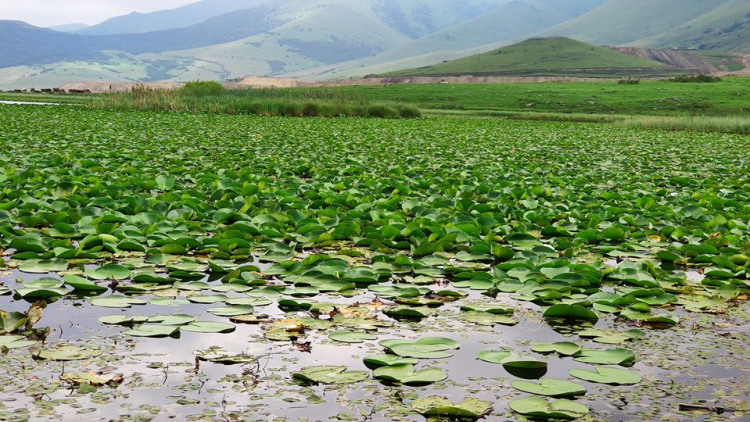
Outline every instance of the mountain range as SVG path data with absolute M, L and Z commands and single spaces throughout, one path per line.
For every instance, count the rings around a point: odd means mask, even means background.
M 17 21 L 0 21 L 0 88 L 54 86 L 77 80 L 136 81 L 215 79 L 220 80 L 247 76 L 291 76 L 312 79 L 355 77 L 430 65 L 491 50 L 533 37 L 567 37 L 599 45 L 656 47 L 743 52 L 750 50 L 750 2 L 743 0 L 204 0 L 179 8 L 149 13 L 135 13 L 113 18 L 93 26 L 73 24 L 52 28 L 41 28 Z

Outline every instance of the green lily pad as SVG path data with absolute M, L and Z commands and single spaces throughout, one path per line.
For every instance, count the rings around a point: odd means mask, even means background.
M 428 418 L 448 418 L 452 420 L 474 420 L 479 419 L 487 415 L 491 412 L 493 407 L 492 403 L 472 398 L 469 398 L 455 404 L 446 398 L 437 396 L 430 396 L 415 400 L 412 404 L 412 409 Z
M 115 264 L 108 264 L 95 269 L 90 269 L 85 271 L 86 276 L 95 280 L 107 280 L 105 279 L 123 280 L 129 278 L 132 272 L 127 268 L 121 265 Z
M 381 379 L 386 381 L 395 382 L 411 386 L 422 386 L 445 380 L 449 377 L 445 372 L 439 369 L 430 368 L 426 369 L 416 370 L 412 364 L 398 364 L 400 365 L 385 366 L 378 368 L 373 371 L 373 376 L 377 379 Z
M 142 325 L 131 330 L 123 331 L 123 335 L 135 337 L 148 337 L 159 338 L 172 336 L 180 331 L 180 326 L 154 325 Z
M 497 364 L 501 364 L 503 360 L 511 356 L 511 352 L 507 351 L 490 351 L 484 350 L 486 351 L 477 351 L 477 358 L 483 361 Z
M 235 305 L 237 306 L 232 306 L 216 308 L 212 308 L 206 311 L 217 316 L 231 317 L 235 316 L 252 314 L 254 311 L 254 307 L 247 305 Z
M 539 343 L 532 346 L 531 350 L 535 352 L 544 354 L 555 353 L 565 356 L 572 356 L 581 351 L 582 347 L 572 342 L 558 342 L 554 343 Z
M 546 318 L 559 318 L 573 320 L 598 320 L 597 314 L 590 310 L 579 305 L 558 304 L 550 307 L 544 312 L 543 316 Z
M 641 376 L 633 372 L 621 369 L 600 366 L 596 366 L 594 371 L 583 370 L 579 369 L 571 369 L 568 373 L 572 376 L 587 381 L 597 383 L 613 385 L 632 385 L 640 383 L 643 380 Z
M 129 326 L 148 322 L 149 317 L 140 315 L 138 316 L 116 315 L 109 316 L 105 316 L 98 319 L 101 323 L 109 325 L 120 325 Z
M 554 397 L 571 397 L 586 394 L 586 388 L 578 384 L 568 381 L 550 378 L 541 378 L 538 383 L 529 381 L 517 380 L 510 383 L 513 387 L 521 391 L 533 394 Z
M 219 347 L 213 347 L 209 349 L 196 352 L 196 354 L 199 360 L 226 365 L 244 364 L 248 364 L 252 365 L 257 364 L 258 360 L 253 356 L 245 354 L 232 354 Z
M 91 305 L 95 306 L 113 308 L 130 308 L 134 305 L 145 305 L 147 302 L 143 300 L 130 297 L 126 296 L 105 296 L 103 297 L 97 297 L 90 299 Z
M 5 335 L 0 337 L 0 350 L 2 347 L 6 347 L 9 349 L 14 349 L 27 347 L 32 346 L 38 343 L 38 341 L 31 340 L 27 340 L 26 337 L 17 335 Z
M 108 287 L 100 286 L 89 280 L 78 276 L 72 275 L 65 275 L 63 278 L 64 282 L 75 289 L 75 290 L 91 292 L 103 292 L 108 290 Z
M 576 402 L 564 399 L 549 402 L 543 398 L 535 396 L 521 398 L 515 399 L 509 402 L 509 407 L 515 412 L 525 416 L 548 419 L 564 419 L 571 420 L 580 418 L 588 414 L 589 410 L 588 408 Z
M 355 332 L 349 331 L 343 330 L 345 331 L 336 331 L 329 333 L 328 337 L 332 340 L 339 342 L 348 343 L 362 343 L 365 341 L 373 340 L 377 339 L 377 336 L 367 333 Z
M 236 330 L 236 326 L 229 323 L 216 322 L 212 321 L 196 321 L 180 327 L 181 331 L 189 332 L 204 333 L 230 333 Z
M 391 353 L 401 357 L 423 359 L 440 359 L 449 357 L 453 355 L 450 351 L 459 348 L 460 344 L 454 340 L 445 338 L 430 337 L 426 337 L 415 341 L 405 340 L 384 340 L 380 342 L 380 345 L 387 349 Z
M 601 350 L 591 350 L 585 349 L 574 356 L 575 360 L 580 362 L 593 364 L 606 365 L 611 365 L 632 366 L 636 358 L 634 352 L 628 349 L 616 348 L 617 349 Z
M 23 272 L 41 274 L 52 272 L 60 272 L 68 270 L 68 262 L 60 259 L 52 259 L 50 260 L 29 260 L 25 261 L 18 266 L 19 270 Z
M 385 366 L 390 366 L 406 364 L 410 364 L 415 365 L 418 363 L 418 359 L 412 358 L 404 358 L 399 356 L 388 354 L 382 354 L 384 355 L 368 356 L 363 359 L 364 363 L 368 368 L 373 369 Z
M 292 378 L 315 384 L 347 384 L 359 382 L 366 380 L 369 376 L 367 372 L 363 371 L 348 371 L 346 366 L 311 366 L 292 373 Z
M 85 348 L 65 343 L 54 343 L 43 346 L 35 346 L 31 348 L 32 357 L 38 359 L 62 361 L 70 361 L 90 359 L 98 356 L 102 354 L 101 350 Z
M 153 323 L 157 322 L 162 325 L 169 326 L 178 326 L 188 324 L 192 322 L 196 321 L 197 318 L 193 316 L 184 314 L 175 314 L 177 315 L 163 316 L 150 317 L 148 321 Z

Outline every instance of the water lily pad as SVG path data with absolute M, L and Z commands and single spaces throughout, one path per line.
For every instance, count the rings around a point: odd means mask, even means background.
M 547 354 L 552 353 L 556 353 L 565 356 L 572 356 L 581 351 L 582 347 L 572 342 L 558 342 L 554 343 L 540 343 L 534 344 L 531 348 L 532 351 L 539 353 Z
M 108 290 L 107 287 L 101 286 L 96 284 L 90 280 L 77 276 L 73 275 L 65 275 L 63 278 L 64 282 L 74 288 L 75 290 L 91 292 L 103 292 Z
M 572 376 L 587 381 L 597 383 L 613 385 L 632 385 L 640 383 L 643 380 L 641 376 L 633 372 L 621 369 L 600 366 L 596 366 L 594 371 L 583 370 L 579 369 L 571 369 L 568 373 Z
M 368 356 L 363 359 L 364 363 L 368 368 L 373 369 L 385 366 L 390 366 L 406 364 L 410 364 L 415 365 L 418 363 L 418 359 L 412 358 L 404 358 L 399 356 L 388 354 L 382 354 L 384 355 Z
M 521 398 L 515 399 L 509 402 L 509 407 L 514 411 L 522 415 L 539 418 L 552 419 L 564 419 L 573 420 L 584 416 L 588 414 L 589 410 L 588 408 L 576 402 L 564 399 L 549 402 L 543 398 L 535 396 Z
M 483 361 L 497 364 L 501 364 L 503 360 L 511 356 L 511 352 L 507 351 L 477 351 L 477 358 Z
M 412 364 L 398 364 L 400 365 L 385 366 L 378 368 L 373 371 L 373 376 L 377 379 L 381 379 L 386 381 L 395 382 L 411 386 L 423 386 L 442 381 L 449 377 L 443 370 L 431 368 L 416 370 Z
M 0 349 L 6 347 L 9 349 L 14 349 L 27 347 L 32 346 L 38 343 L 38 341 L 31 340 L 27 340 L 26 337 L 17 335 L 5 335 L 0 337 Z
M 546 318 L 559 318 L 573 320 L 598 320 L 597 314 L 590 310 L 579 305 L 558 304 L 550 307 L 544 312 L 543 316 Z
M 230 333 L 236 330 L 236 326 L 229 323 L 216 322 L 212 321 L 196 321 L 180 327 L 181 331 L 189 332 L 204 333 Z
M 131 273 L 130 269 L 121 265 L 115 264 L 108 264 L 95 269 L 90 269 L 85 271 L 86 276 L 95 280 L 107 280 L 105 279 L 123 280 L 129 278 Z
M 103 375 L 97 374 L 92 371 L 88 372 L 67 372 L 61 375 L 60 380 L 62 382 L 78 386 L 82 384 L 86 384 L 92 386 L 101 386 L 105 385 L 116 386 L 123 382 L 122 374 Z
M 135 337 L 148 337 L 159 338 L 172 336 L 176 334 L 180 331 L 180 326 L 154 325 L 142 325 L 131 330 L 123 331 L 123 335 Z
M 52 272 L 60 272 L 68 270 L 68 262 L 60 259 L 52 259 L 50 260 L 29 260 L 25 261 L 18 266 L 19 270 L 23 272 L 41 274 Z
M 258 360 L 253 356 L 245 354 L 232 354 L 219 347 L 213 347 L 209 349 L 196 352 L 196 354 L 199 360 L 226 365 L 245 364 L 250 364 L 252 365 L 257 364 Z
M 149 317 L 140 315 L 136 316 L 118 315 L 112 315 L 110 316 L 105 316 L 98 319 L 101 323 L 109 325 L 122 325 L 127 326 L 145 323 L 148 321 Z
M 628 349 L 616 348 L 617 349 L 601 350 L 591 350 L 585 349 L 575 355 L 575 360 L 580 362 L 593 364 L 606 365 L 613 365 L 632 366 L 636 358 L 634 352 Z
M 311 366 L 292 373 L 292 378 L 315 384 L 347 384 L 359 382 L 366 380 L 369 376 L 367 372 L 363 371 L 348 371 L 346 366 Z
M 344 331 L 336 331 L 329 333 L 328 337 L 332 340 L 339 342 L 348 343 L 362 343 L 365 341 L 373 340 L 377 339 L 377 336 L 367 333 L 355 332 L 343 330 Z
M 106 296 L 102 297 L 97 297 L 90 299 L 91 305 L 95 306 L 113 308 L 130 308 L 134 305 L 145 305 L 147 302 L 143 300 L 126 296 Z
M 554 397 L 571 397 L 586 394 L 586 388 L 578 384 L 568 381 L 550 378 L 542 378 L 537 382 L 518 380 L 512 382 L 511 385 L 515 388 L 521 391 L 533 394 Z
M 428 418 L 448 418 L 452 420 L 466 420 L 479 419 L 487 415 L 491 412 L 493 407 L 492 403 L 472 398 L 469 398 L 455 404 L 446 398 L 437 396 L 430 396 L 415 400 L 412 404 L 412 409 Z
M 454 340 L 445 338 L 430 337 L 426 337 L 415 341 L 405 340 L 384 340 L 380 342 L 380 345 L 386 348 L 389 352 L 402 357 L 422 359 L 440 359 L 449 357 L 454 354 L 449 351 L 459 348 L 460 344 Z
M 463 312 L 458 316 L 462 321 L 479 325 L 488 326 L 492 326 L 497 324 L 511 326 L 518 324 L 518 321 L 507 315 L 503 315 L 484 312 L 475 312 L 471 311 L 469 312 Z
M 212 308 L 206 311 L 217 316 L 231 317 L 235 316 L 252 314 L 254 311 L 254 307 L 247 305 L 238 305 L 234 306 L 230 306 L 217 308 Z
M 154 323 L 158 322 L 162 325 L 169 326 L 178 326 L 187 324 L 196 321 L 197 318 L 193 316 L 184 314 L 174 314 L 176 315 L 165 316 L 161 316 L 150 317 L 148 321 Z
M 70 361 L 90 359 L 98 356 L 102 354 L 101 350 L 85 348 L 65 343 L 54 343 L 41 346 L 35 346 L 31 348 L 32 357 L 38 359 L 62 361 Z

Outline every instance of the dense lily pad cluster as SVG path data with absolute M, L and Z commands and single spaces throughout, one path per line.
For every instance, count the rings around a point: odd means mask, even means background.
M 638 357 L 627 345 L 649 337 L 650 330 L 674 327 L 684 312 L 720 314 L 748 299 L 750 180 L 747 149 L 739 151 L 740 138 L 656 133 L 609 135 L 603 127 L 514 123 L 511 129 L 493 121 L 403 121 L 266 119 L 22 108 L 23 117 L 0 111 L 0 243 L 5 259 L 0 265 L 19 281 L 3 280 L 2 294 L 29 301 L 86 300 L 90 305 L 118 310 L 153 305 L 168 309 L 161 314 L 113 313 L 98 320 L 127 337 L 178 337 L 181 332 L 232 334 L 239 323 L 258 325 L 266 342 L 299 342 L 322 334 L 337 347 L 373 346 L 379 350 L 361 361 L 367 371 L 326 362 L 313 366 L 291 368 L 288 377 L 305 385 L 362 383 L 371 380 L 417 388 L 449 380 L 460 341 L 441 337 L 394 338 L 393 327 L 429 327 L 436 317 L 448 315 L 469 327 L 515 326 L 524 318 L 516 310 L 529 309 L 551 326 L 567 328 L 571 341 L 533 344 L 521 353 L 498 346 L 476 353 L 483 365 L 501 364 L 513 378 L 512 388 L 534 395 L 510 401 L 512 411 L 532 417 L 579 418 L 590 410 L 572 399 L 587 393 L 583 380 L 597 388 L 640 383 L 639 373 L 606 365 L 633 366 Z M 39 359 L 77 359 L 88 352 L 63 343 L 38 345 L 22 312 L 0 312 L 0 345 L 13 349 L 31 346 Z M 489 413 L 493 406 L 467 397 L 422 396 L 411 408 L 427 416 L 478 418 Z M 258 358 L 218 348 L 197 353 L 200 360 L 212 363 L 256 364 Z M 569 371 L 570 379 L 544 378 L 550 355 L 592 366 Z M 212 319 L 168 310 L 188 304 L 203 307 Z M 422 360 L 444 359 L 450 364 L 438 367 Z

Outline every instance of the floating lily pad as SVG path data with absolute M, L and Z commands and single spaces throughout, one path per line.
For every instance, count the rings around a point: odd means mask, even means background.
M 388 354 L 383 355 L 369 356 L 363 359 L 364 363 L 368 368 L 373 369 L 385 366 L 390 366 L 406 364 L 410 364 L 415 365 L 418 363 L 418 359 L 412 358 L 404 358 L 399 356 Z
M 377 339 L 377 336 L 367 333 L 356 332 L 348 331 L 336 331 L 329 333 L 328 337 L 332 340 L 339 342 L 348 343 L 362 343 L 365 341 L 373 340 Z
M 613 365 L 632 366 L 636 358 L 634 352 L 628 349 L 616 348 L 617 349 L 601 350 L 591 350 L 585 349 L 575 355 L 575 360 L 580 362 L 593 364 L 608 365 Z
M 493 407 L 492 403 L 472 398 L 469 398 L 455 404 L 446 398 L 437 396 L 431 396 L 418 399 L 412 403 L 412 409 L 426 417 L 431 418 L 448 418 L 452 420 L 466 420 L 479 419 L 487 415 L 491 412 Z
M 315 384 L 347 384 L 359 382 L 366 380 L 369 376 L 367 372 L 363 371 L 348 371 L 346 366 L 311 366 L 292 373 L 292 377 L 296 379 Z
M 107 290 L 108 287 L 100 286 L 89 280 L 78 276 L 72 275 L 67 275 L 63 277 L 64 282 L 72 287 L 76 290 L 91 292 L 103 292 Z
M 551 307 L 546 310 L 543 315 L 546 318 L 557 318 L 573 320 L 598 320 L 597 314 L 590 310 L 582 306 L 578 305 L 559 304 Z
M 550 378 L 541 378 L 538 383 L 536 382 L 518 380 L 511 383 L 513 387 L 521 391 L 533 394 L 554 397 L 571 397 L 586 394 L 586 388 L 578 384 L 568 381 Z
M 123 325 L 127 326 L 145 323 L 149 320 L 149 317 L 145 316 L 110 315 L 112 316 L 108 316 L 100 317 L 99 320 L 101 323 L 109 325 Z
M 123 335 L 135 337 L 148 337 L 159 338 L 172 336 L 176 334 L 180 331 L 180 326 L 154 325 L 142 325 L 131 330 L 123 331 Z
M 258 360 L 253 356 L 245 354 L 232 354 L 219 347 L 213 347 L 209 349 L 196 352 L 196 354 L 200 360 L 226 365 L 245 364 L 257 364 Z
M 572 342 L 558 342 L 554 343 L 540 343 L 534 344 L 531 348 L 532 351 L 545 354 L 554 353 L 565 356 L 572 356 L 581 351 L 582 347 Z
M 230 333 L 236 330 L 236 326 L 229 323 L 216 322 L 212 321 L 196 321 L 180 327 L 181 331 L 189 332 L 206 333 Z
M 86 270 L 85 275 L 95 280 L 103 280 L 107 279 L 122 280 L 126 279 L 130 277 L 131 273 L 130 269 L 121 265 L 115 264 L 108 264 L 98 268 Z
M 90 299 L 90 303 L 95 306 L 113 308 L 130 308 L 134 305 L 145 305 L 147 302 L 143 300 L 126 296 L 106 296 L 102 297 L 97 297 Z
M 450 339 L 433 337 L 426 337 L 415 341 L 403 340 L 384 340 L 379 343 L 392 353 L 402 357 L 422 359 L 440 359 L 449 357 L 454 354 L 449 351 L 459 348 L 460 344 L 454 340 Z
M 26 337 L 17 335 L 5 335 L 0 337 L 0 349 L 6 347 L 9 349 L 14 349 L 27 347 L 32 346 L 38 343 L 38 341 L 31 340 L 27 340 Z
M 50 260 L 28 260 L 22 263 L 18 267 L 20 271 L 30 273 L 43 274 L 51 272 L 60 272 L 68 270 L 68 262 L 60 259 L 52 259 Z
M 613 385 L 632 385 L 640 383 L 643 380 L 641 376 L 633 372 L 621 369 L 601 366 L 597 366 L 594 371 L 583 370 L 579 369 L 571 369 L 569 372 L 571 376 L 587 381 L 597 383 Z
M 449 377 L 443 370 L 431 368 L 416 370 L 412 364 L 399 364 L 397 365 L 385 366 L 378 368 L 373 371 L 373 376 L 377 379 L 381 379 L 386 381 L 395 382 L 411 386 L 422 386 L 445 380 Z
M 588 414 L 589 410 L 587 407 L 573 401 L 563 399 L 550 402 L 540 397 L 533 396 L 515 399 L 509 402 L 509 407 L 514 411 L 525 416 L 548 419 L 566 419 L 571 420 L 580 418 Z
M 252 314 L 254 311 L 254 307 L 247 305 L 235 305 L 237 306 L 232 306 L 216 308 L 210 308 L 207 312 L 218 316 L 231 317 L 235 316 Z
M 31 348 L 32 357 L 39 359 L 62 361 L 70 361 L 90 359 L 98 356 L 102 354 L 101 350 L 85 348 L 65 343 L 54 343 L 41 346 L 35 346 Z

